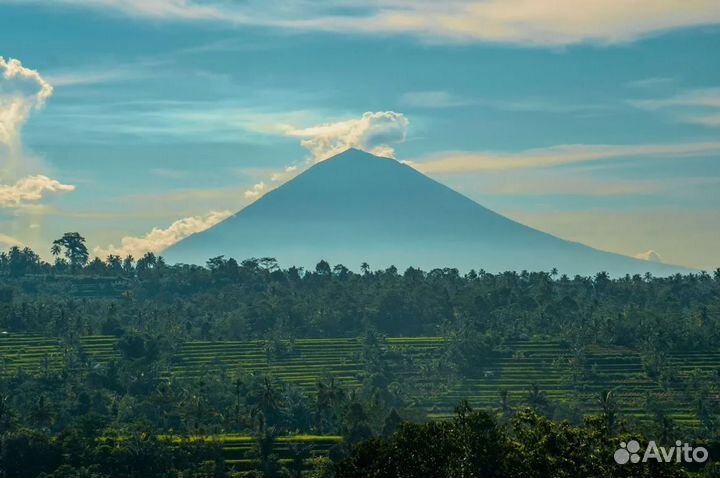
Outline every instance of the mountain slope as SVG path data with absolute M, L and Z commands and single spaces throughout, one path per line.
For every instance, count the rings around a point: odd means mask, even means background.
M 356 270 L 363 261 L 375 268 L 396 266 L 400 269 L 413 266 L 429 269 L 437 267 L 456 267 L 461 270 L 482 269 L 489 271 L 518 270 L 549 270 L 555 267 L 566 274 L 590 274 L 604 270 L 613 274 L 642 273 L 668 274 L 684 270 L 677 267 L 637 260 L 564 240 L 520 224 L 485 208 L 464 196 L 399 162 L 352 149 L 316 165 L 214 227 L 189 237 L 169 248 L 163 254 L 169 262 L 203 263 L 210 257 L 221 255 L 241 259 L 251 257 L 276 257 L 283 266 L 296 265 L 312 268 L 322 258 L 333 264 L 341 263 Z

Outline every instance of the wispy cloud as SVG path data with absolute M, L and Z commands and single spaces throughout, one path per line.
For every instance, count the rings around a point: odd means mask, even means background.
M 672 187 L 672 185 L 658 180 L 629 180 L 607 179 L 595 179 L 591 177 L 579 177 L 575 175 L 562 176 L 557 174 L 537 175 L 530 177 L 519 177 L 515 171 L 501 177 L 494 177 L 490 180 L 481 184 L 483 194 L 502 196 L 510 196 L 514 198 L 525 196 L 578 196 L 589 197 L 647 195 L 657 194 Z
M 440 90 L 433 90 L 429 91 L 415 91 L 404 93 L 400 98 L 401 103 L 410 107 L 423 108 L 447 108 L 465 106 L 473 103 L 473 101 L 459 97 L 449 92 Z
M 631 81 L 625 83 L 625 86 L 633 88 L 652 88 L 670 85 L 675 81 L 673 78 L 667 77 L 650 77 Z
M 111 245 L 105 248 L 95 247 L 93 251 L 96 256 L 103 257 L 112 254 L 123 257 L 131 255 L 137 258 L 148 252 L 159 253 L 179 241 L 195 233 L 203 231 L 217 224 L 233 214 L 229 211 L 212 211 L 206 215 L 189 217 L 177 220 L 165 229 L 159 228 L 154 228 L 147 234 L 140 236 L 126 236 L 121 239 L 119 246 Z
M 607 44 L 626 42 L 671 29 L 720 23 L 720 4 L 714 0 L 635 0 L 606 0 L 601 2 L 592 0 L 487 0 L 480 2 L 453 0 L 438 2 L 434 0 L 387 0 L 330 2 L 322 0 L 306 0 L 292 4 L 276 1 L 248 2 L 174 0 L 22 0 L 24 2 L 87 7 L 119 12 L 134 16 L 160 20 L 220 22 L 235 25 L 256 25 L 284 29 L 363 33 L 368 34 L 407 34 L 426 40 L 499 42 L 524 45 L 555 46 L 589 42 Z M 20 0 L 4 0 L 5 3 L 16 3 Z
M 668 98 L 653 99 L 635 100 L 629 102 L 633 105 L 641 108 L 653 110 L 671 107 L 682 106 L 694 106 L 712 108 L 720 108 L 720 88 L 707 88 L 703 89 L 695 89 L 687 90 Z
M 569 114 L 573 113 L 594 114 L 610 111 L 614 108 L 614 105 L 609 103 L 568 102 L 563 98 L 535 98 L 530 97 L 516 99 L 487 101 L 482 103 L 488 106 L 501 110 L 515 112 L 537 112 L 559 114 Z
M 17 246 L 21 247 L 25 245 L 22 242 L 15 238 L 6 234 L 2 233 L 0 233 L 0 245 L 7 247 Z
M 135 65 L 106 65 L 100 64 L 89 67 L 65 69 L 51 72 L 47 74 L 48 81 L 57 87 L 67 87 L 110 83 L 140 78 L 145 74 L 150 74 L 146 71 L 146 67 L 152 66 L 149 63 L 144 66 L 139 63 Z
M 427 157 L 405 162 L 423 172 L 430 173 L 457 173 L 550 167 L 574 163 L 606 160 L 624 157 L 643 158 L 664 157 L 673 156 L 682 157 L 701 156 L 720 152 L 720 142 L 700 142 L 696 143 L 620 145 L 596 144 L 576 144 L 560 145 L 544 148 L 526 150 L 514 153 L 451 151 L 437 153 Z
M 445 90 L 428 90 L 424 91 L 412 91 L 402 94 L 399 98 L 400 103 L 411 108 L 433 109 L 467 107 L 481 107 L 490 108 L 501 111 L 520 112 L 536 112 L 561 114 L 582 113 L 587 114 L 610 111 L 616 108 L 614 104 L 606 103 L 576 102 L 568 101 L 565 96 L 542 98 L 538 97 L 492 98 L 475 96 L 475 97 L 462 96 Z
M 108 9 L 126 13 L 135 16 L 162 19 L 207 20 L 229 21 L 226 15 L 228 12 L 222 4 L 210 5 L 190 0 L 53 0 L 52 3 L 58 5 L 83 6 L 101 9 Z M 41 0 L 35 3 L 47 3 Z M 233 21 L 240 21 L 240 16 Z
M 720 127 L 720 88 L 689 89 L 666 98 L 631 100 L 630 104 L 641 109 L 656 111 L 660 110 L 669 112 L 677 121 L 711 127 Z
M 684 120 L 689 123 L 697 124 L 709 127 L 720 127 L 720 113 L 716 114 L 704 115 L 694 115 L 685 117 Z
M 252 100 L 242 101 L 227 100 L 207 101 L 192 101 L 121 101 L 95 105 L 62 105 L 56 108 L 54 114 L 63 121 L 60 127 L 75 130 L 81 127 L 84 135 L 93 138 L 120 134 L 155 141 L 161 138 L 172 138 L 178 140 L 201 140 L 211 142 L 233 142 L 257 140 L 263 136 L 283 136 L 296 125 L 318 120 L 318 112 L 306 110 L 279 110 L 264 106 L 250 104 Z

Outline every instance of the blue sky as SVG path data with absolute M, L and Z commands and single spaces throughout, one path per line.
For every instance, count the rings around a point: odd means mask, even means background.
M 716 191 L 720 181 L 720 5 L 715 1 L 568 2 L 564 0 L 448 2 L 438 11 L 435 2 L 396 0 L 318 2 L 206 2 L 186 0 L 0 0 L 0 55 L 6 60 L 5 75 L 0 77 L 0 247 L 22 242 L 47 255 L 50 241 L 69 229 L 81 231 L 98 254 L 155 251 L 236 211 L 310 165 L 349 145 L 398 158 L 491 208 L 537 228 L 603 249 L 633 255 L 654 250 L 667 262 L 711 270 L 719 266 L 720 198 Z M 42 81 L 53 86 L 52 94 L 41 100 Z M 10 58 L 22 62 L 8 78 Z

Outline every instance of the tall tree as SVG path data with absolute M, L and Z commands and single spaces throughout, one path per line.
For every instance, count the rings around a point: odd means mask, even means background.
M 83 266 L 88 262 L 89 254 L 88 250 L 85 244 L 85 238 L 76 232 L 69 232 L 53 242 L 53 247 L 50 251 L 55 255 L 59 254 L 58 248 L 63 248 L 65 257 L 67 258 L 73 271 L 74 271 Z

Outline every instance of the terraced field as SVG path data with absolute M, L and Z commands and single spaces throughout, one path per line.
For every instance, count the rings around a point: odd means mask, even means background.
M 4 375 L 16 373 L 37 373 L 59 369 L 62 362 L 66 358 L 65 347 L 56 339 L 38 336 L 14 336 L 0 336 L 0 372 Z M 116 338 L 107 336 L 88 336 L 80 339 L 82 353 L 92 363 L 106 363 L 119 355 L 115 349 Z
M 327 456 L 331 448 L 342 441 L 342 437 L 333 435 L 293 435 L 277 437 L 272 452 L 278 456 L 278 461 L 283 465 L 290 466 L 293 461 L 298 459 L 302 461 L 302 468 L 307 469 L 311 465 L 310 461 L 314 458 Z M 223 458 L 226 465 L 233 468 L 237 471 L 245 471 L 254 469 L 257 462 L 253 455 L 254 438 L 247 435 L 226 434 L 209 437 L 210 440 L 216 440 L 223 444 Z M 191 440 L 198 439 L 207 440 L 208 436 L 184 438 L 164 437 L 168 439 L 177 440 Z
M 670 384 L 663 390 L 644 373 L 640 356 L 625 349 L 590 349 L 585 352 L 581 367 L 570 367 L 575 356 L 568 346 L 557 341 L 525 340 L 507 344 L 506 350 L 483 367 L 478 376 L 449 386 L 429 381 L 421 370 L 442 354 L 444 339 L 440 337 L 404 337 L 385 339 L 390 369 L 416 384 L 423 392 L 417 398 L 419 404 L 433 416 L 446 416 L 461 399 L 468 399 L 473 406 L 480 408 L 499 408 L 501 388 L 507 390 L 510 403 L 513 407 L 527 402 L 529 388 L 534 384 L 549 401 L 578 404 L 584 412 L 597 412 L 599 391 L 613 390 L 622 415 L 648 419 L 646 401 L 648 396 L 662 399 L 670 416 L 678 423 L 696 427 L 698 421 L 693 404 L 682 394 L 692 374 L 701 380 L 716 377 L 720 369 L 720 351 L 711 353 L 690 351 L 670 356 L 669 364 L 677 370 L 681 380 Z M 331 377 L 347 387 L 357 387 L 362 379 L 361 342 L 355 338 L 300 339 L 284 344 L 283 350 L 272 352 L 263 341 L 188 342 L 178 352 L 162 373 L 180 379 L 221 372 L 262 372 L 311 392 L 319 379 Z M 0 341 L 0 369 L 3 374 L 24 373 L 39 373 L 57 368 L 65 356 L 62 345 L 54 339 L 32 336 L 1 336 Z M 114 337 L 94 336 L 80 338 L 82 354 L 91 366 L 112 360 L 117 354 Z

